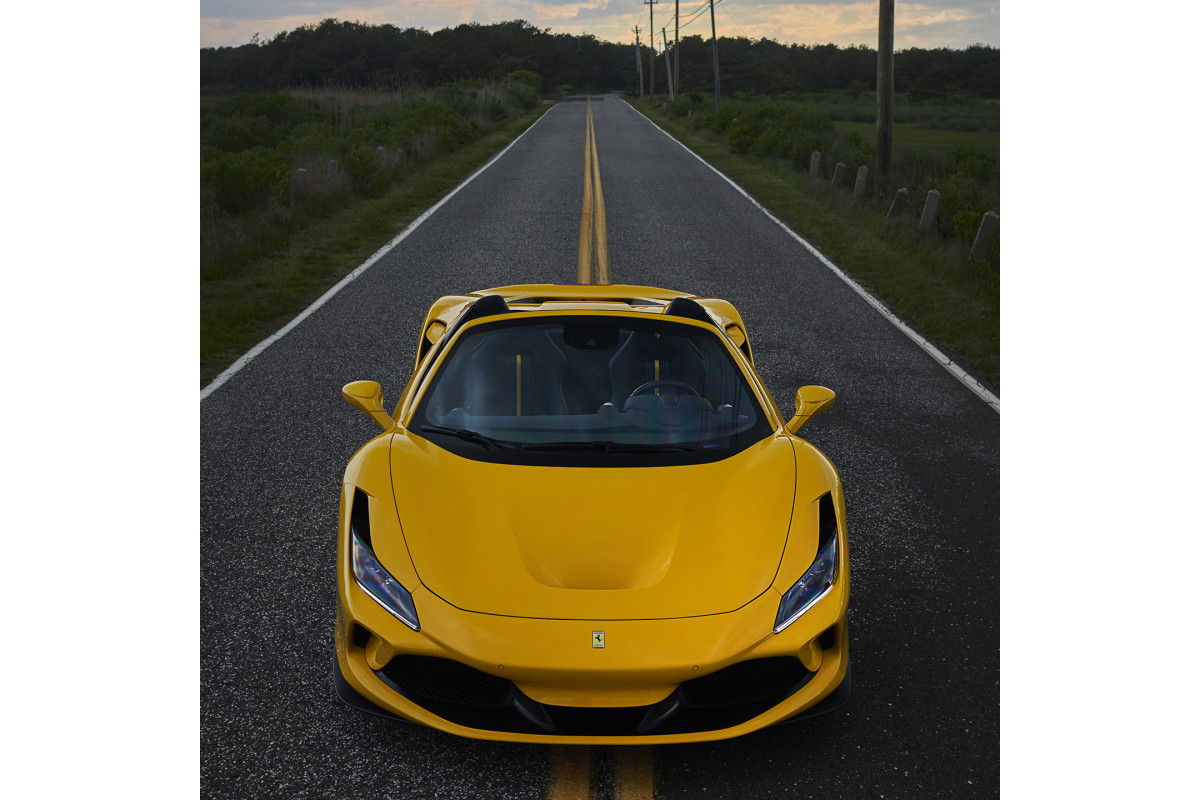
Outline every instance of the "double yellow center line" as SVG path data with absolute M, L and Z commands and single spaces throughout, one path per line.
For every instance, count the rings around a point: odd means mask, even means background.
M 587 130 L 585 142 L 584 194 L 581 220 L 578 265 L 578 283 L 610 284 L 610 280 L 605 213 L 603 200 L 591 102 L 590 97 L 587 102 Z
M 550 775 L 546 796 L 546 800 L 596 800 L 598 795 L 597 776 L 597 749 L 589 746 L 564 746 L 552 747 Z M 651 746 L 629 746 L 613 746 L 612 751 L 612 797 L 616 800 L 654 800 L 653 762 Z
M 580 229 L 578 268 L 578 283 L 611 284 L 608 254 L 606 222 L 591 102 L 589 97 L 587 106 L 585 148 L 584 193 Z M 594 800 L 597 796 L 597 750 L 591 746 L 552 746 L 549 779 L 546 796 L 548 800 Z M 612 754 L 612 789 L 614 800 L 653 800 L 654 784 L 652 752 L 650 746 L 614 746 Z

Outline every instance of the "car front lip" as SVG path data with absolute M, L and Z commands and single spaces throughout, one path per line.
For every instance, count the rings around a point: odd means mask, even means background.
M 812 709 L 841 686 L 848 671 L 848 646 L 844 622 L 849 584 L 843 575 L 830 594 L 780 635 L 771 632 L 780 594 L 771 589 L 734 613 L 676 619 L 603 621 L 553 620 L 493 616 L 458 610 L 420 586 L 413 594 L 423 621 L 421 633 L 401 625 L 352 582 L 341 582 L 336 639 L 339 678 L 362 700 L 384 712 L 457 735 L 484 739 L 571 744 L 657 743 L 701 741 L 738 736 Z M 704 715 L 690 712 L 693 723 L 664 723 L 654 715 L 669 717 L 678 711 L 681 684 L 752 660 L 797 658 L 801 650 L 829 630 L 834 643 L 824 649 L 816 672 L 800 669 L 797 683 L 763 708 L 744 704 L 748 719 L 729 714 L 711 715 L 713 727 L 705 727 Z M 383 663 L 368 663 L 368 648 L 377 662 L 400 658 L 445 659 L 464 669 L 512 683 L 511 713 L 456 715 L 457 707 L 415 701 L 390 679 Z M 513 714 L 525 716 L 531 723 L 492 728 L 496 719 L 516 719 Z M 605 630 L 605 647 L 592 647 L 594 631 Z M 360 644 L 367 631 L 380 641 L 365 648 Z

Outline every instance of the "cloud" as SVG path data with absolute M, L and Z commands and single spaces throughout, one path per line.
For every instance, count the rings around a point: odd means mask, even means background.
M 471 21 L 494 22 L 517 18 L 512 16 L 500 17 L 473 16 L 473 9 L 484 4 L 431 0 L 329 0 L 296 2 L 292 0 L 250 0 L 234 3 L 238 11 L 225 15 L 216 13 L 222 6 L 231 5 L 230 0 L 202 0 L 200 27 L 202 47 L 235 46 L 247 43 L 256 32 L 262 40 L 269 40 L 279 33 L 288 31 L 329 18 L 375 25 L 389 23 L 402 28 L 423 28 L 435 30 Z
M 200 0 L 201 19 L 253 19 L 300 18 L 320 20 L 326 18 L 349 18 L 356 13 L 384 6 L 393 7 L 407 5 L 393 0 Z
M 633 43 L 633 25 L 648 26 L 648 7 L 639 0 L 201 0 L 201 44 L 207 46 L 245 44 L 256 31 L 264 38 L 327 18 L 437 30 L 467 22 L 485 24 L 522 19 L 540 28 L 550 28 L 554 33 L 588 34 L 610 42 Z M 878 0 L 812 0 L 800 3 L 783 0 L 719 0 L 715 6 L 717 35 L 767 38 L 786 43 L 876 46 L 878 39 Z M 896 47 L 964 47 L 979 41 L 999 46 L 999 2 L 995 0 L 922 0 L 912 3 L 896 2 Z M 681 35 L 709 35 L 707 4 L 700 0 L 680 0 Z M 674 2 L 661 0 L 654 12 L 656 26 L 673 16 Z
M 864 44 L 873 47 L 878 43 L 878 2 L 874 0 L 831 0 L 803 3 L 761 0 L 751 4 L 721 4 L 716 7 L 725 11 L 724 24 L 720 9 L 717 15 L 718 36 L 741 36 L 807 44 L 833 43 L 842 46 Z M 920 3 L 897 3 L 895 15 L 895 45 L 897 49 L 912 47 L 964 47 L 976 42 L 999 44 L 999 21 L 998 4 L 989 0 L 925 0 Z
M 990 15 L 967 11 L 960 8 L 928 9 L 926 13 L 911 20 L 896 18 L 894 45 L 895 49 L 947 47 L 966 47 L 972 44 L 985 43 L 1000 47 L 999 14 Z
M 613 4 L 612 0 L 602 0 L 601 2 L 577 4 L 579 7 L 576 14 L 576 19 L 598 18 L 612 16 L 631 16 L 635 7 L 632 3 L 620 3 L 625 8 L 615 11 L 611 8 Z

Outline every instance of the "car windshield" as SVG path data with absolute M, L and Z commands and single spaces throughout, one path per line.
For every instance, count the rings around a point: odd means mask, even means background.
M 409 423 L 410 430 L 458 454 L 482 460 L 522 463 L 635 464 L 695 463 L 728 457 L 770 434 L 772 428 L 738 365 L 715 331 L 676 322 L 618 316 L 583 315 L 509 320 L 476 326 L 464 332 L 446 356 Z

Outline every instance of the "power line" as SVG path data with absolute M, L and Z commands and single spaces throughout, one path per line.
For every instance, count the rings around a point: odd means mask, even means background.
M 744 38 L 753 39 L 746 31 L 746 30 L 740 23 L 727 9 L 722 8 L 723 12 L 729 19 L 741 32 Z M 717 4 L 721 4 L 721 0 L 717 0 Z
M 691 12 L 686 15 L 681 15 L 680 29 L 684 28 L 688 25 L 700 19 L 702 15 L 708 11 L 708 4 L 707 0 L 702 0 L 702 2 Z

